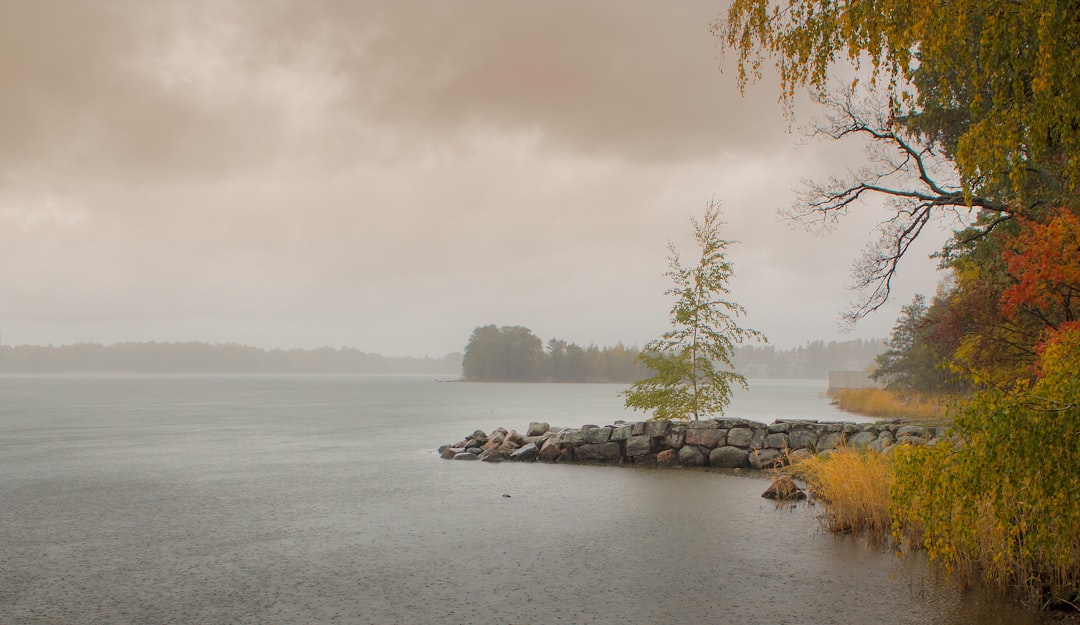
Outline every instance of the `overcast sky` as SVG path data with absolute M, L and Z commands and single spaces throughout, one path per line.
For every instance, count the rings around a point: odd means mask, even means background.
M 813 123 L 814 110 L 799 106 L 792 135 L 768 79 L 741 96 L 707 26 L 726 8 L 725 0 L 683 2 L 577 1 L 154 1 L 0 0 L 0 339 L 6 344 L 142 341 L 239 342 L 268 348 L 345 346 L 392 355 L 438 355 L 463 349 L 473 327 L 489 323 L 527 326 L 543 339 L 558 337 L 585 345 L 643 344 L 667 328 L 666 244 L 672 240 L 689 260 L 695 256 L 687 216 L 700 214 L 711 197 L 723 204 L 736 272 L 733 296 L 749 310 L 744 324 L 762 331 L 781 349 L 816 340 L 886 337 L 899 309 L 917 291 L 932 294 L 939 277 L 927 255 L 944 239 L 945 223 L 902 267 L 892 304 L 845 335 L 839 328 L 839 314 L 852 299 L 850 267 L 883 214 L 871 206 L 854 212 L 827 236 L 808 232 L 776 217 L 793 200 L 802 178 L 840 173 L 860 155 L 856 148 L 804 143 L 797 126 Z

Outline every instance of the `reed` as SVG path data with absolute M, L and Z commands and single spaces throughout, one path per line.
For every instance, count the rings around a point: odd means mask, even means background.
M 909 392 L 903 393 L 887 389 L 867 388 L 865 389 L 840 389 L 833 395 L 833 403 L 842 410 L 870 417 L 886 419 L 900 419 L 925 423 L 945 423 L 948 419 L 948 409 L 951 397 L 941 395 Z
M 842 447 L 833 452 L 809 457 L 796 462 L 785 469 L 790 475 L 805 482 L 811 496 L 825 504 L 825 513 L 821 516 L 830 532 L 864 535 L 872 544 L 885 544 L 890 541 L 892 526 L 889 508 L 892 477 L 888 456 L 872 451 Z

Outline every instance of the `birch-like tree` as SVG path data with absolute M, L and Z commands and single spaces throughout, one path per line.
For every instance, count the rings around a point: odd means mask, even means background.
M 652 419 L 698 419 L 723 412 L 730 401 L 733 385 L 748 386 L 745 377 L 734 370 L 732 359 L 735 346 L 749 340 L 766 341 L 764 335 L 758 331 L 740 327 L 737 322 L 746 310 L 730 298 L 729 283 L 734 274 L 733 266 L 726 256 L 727 248 L 736 242 L 721 238 L 721 211 L 718 202 L 709 201 L 702 220 L 690 219 L 701 255 L 695 265 L 684 266 L 674 244 L 669 244 L 667 277 L 674 283 L 666 293 L 676 298 L 671 313 L 671 329 L 645 346 L 639 358 L 655 375 L 637 382 L 624 392 L 625 405 L 636 410 L 653 411 Z

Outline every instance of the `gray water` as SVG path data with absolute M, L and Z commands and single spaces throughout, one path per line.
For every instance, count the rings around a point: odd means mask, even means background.
M 440 461 L 433 449 L 473 431 L 502 425 L 523 428 L 532 419 L 572 426 L 627 418 L 614 385 L 504 385 L 441 383 L 425 377 L 181 376 L 0 376 L 0 624 L 218 624 L 356 623 L 360 624 L 937 623 L 1038 624 L 1037 617 L 980 594 L 961 595 L 933 576 L 927 566 L 819 532 L 813 507 L 779 508 L 761 497 L 767 478 L 696 471 Z M 821 395 L 825 382 L 761 381 L 737 397 L 727 414 L 752 418 L 844 418 Z

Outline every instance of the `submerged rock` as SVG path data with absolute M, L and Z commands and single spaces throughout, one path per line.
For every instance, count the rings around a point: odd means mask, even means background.
M 773 481 L 769 488 L 762 495 L 762 497 L 772 499 L 779 501 L 793 501 L 806 499 L 806 493 L 800 488 L 795 483 L 789 476 L 778 476 Z

